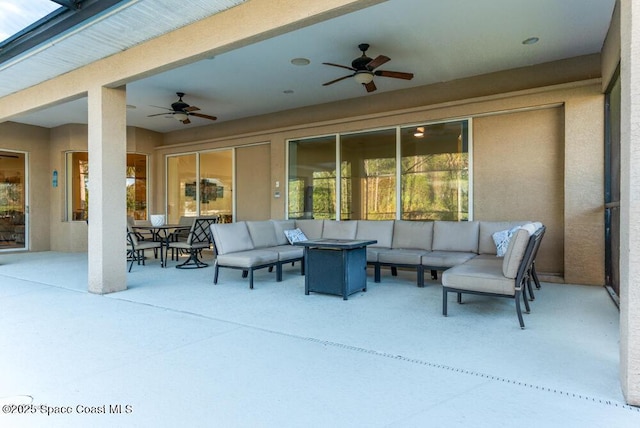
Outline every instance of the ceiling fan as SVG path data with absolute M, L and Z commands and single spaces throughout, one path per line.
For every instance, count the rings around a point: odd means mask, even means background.
M 211 120 L 217 120 L 217 117 L 203 114 L 195 112 L 201 110 L 195 106 L 191 106 L 183 101 L 182 98 L 185 94 L 182 92 L 176 92 L 179 100 L 171 104 L 171 108 L 156 106 L 151 106 L 154 107 L 160 108 L 171 111 L 168 113 L 160 113 L 147 116 L 147 117 L 151 117 L 163 115 L 169 115 L 184 124 L 188 124 L 191 123 L 189 116 L 193 116 Z
M 361 56 L 353 60 L 350 67 L 338 64 L 324 62 L 323 64 L 347 69 L 353 71 L 353 73 L 331 81 L 324 83 L 323 86 L 327 86 L 342 80 L 352 77 L 359 83 L 363 84 L 367 92 L 372 92 L 377 89 L 373 80 L 374 76 L 379 76 L 410 80 L 414 77 L 413 73 L 408 73 L 383 70 L 374 70 L 378 67 L 391 60 L 389 57 L 382 55 L 377 56 L 374 60 L 365 55 L 369 47 L 369 44 L 361 44 L 357 47 L 363 52 Z

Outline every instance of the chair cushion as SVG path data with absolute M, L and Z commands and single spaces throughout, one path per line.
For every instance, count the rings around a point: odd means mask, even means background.
M 277 245 L 285 245 L 289 243 L 287 238 L 284 233 L 285 230 L 290 230 L 296 228 L 295 224 L 295 220 L 272 220 L 276 236 Z
M 295 219 L 295 227 L 301 229 L 305 235 L 309 239 L 318 239 L 322 238 L 322 235 L 324 220 L 307 219 L 303 220 L 299 220 Z
M 218 255 L 216 260 L 219 266 L 226 266 L 243 268 L 247 268 L 279 262 L 278 261 L 278 252 L 260 249 L 256 250 L 250 250 L 227 254 Z
M 393 236 L 393 231 L 394 221 L 392 220 L 377 221 L 373 220 L 358 220 L 357 223 L 356 239 L 361 240 L 377 240 L 377 243 L 369 246 L 367 248 L 377 247 L 386 248 L 391 248 Z
M 278 261 L 284 261 L 302 259 L 304 255 L 304 248 L 290 245 L 286 244 L 288 245 L 283 245 L 269 248 L 266 250 L 276 252 L 278 255 Z
M 429 253 L 425 250 L 415 249 L 395 249 L 393 250 L 386 251 L 378 253 L 378 261 L 381 263 L 385 263 L 403 265 L 419 265 L 423 256 Z
M 273 223 L 269 221 L 247 221 L 246 223 L 255 249 L 274 246 L 278 245 L 278 241 L 276 235 Z
M 478 221 L 435 221 L 434 223 L 432 251 L 448 251 L 469 252 L 478 253 L 479 225 Z
M 493 264 L 481 265 L 472 265 L 465 263 L 447 270 L 442 273 L 442 286 L 464 290 L 475 291 L 513 296 L 515 295 L 515 280 L 504 276 L 500 265 Z
M 331 239 L 355 239 L 358 221 L 348 220 L 346 221 L 325 221 L 322 234 L 322 238 Z
M 218 256 L 239 251 L 253 250 L 254 248 L 246 223 L 242 220 L 241 222 L 231 223 L 215 224 L 211 225 L 211 230 L 215 243 Z
M 519 228 L 514 234 L 510 240 L 509 245 L 504 257 L 502 267 L 503 275 L 508 278 L 516 278 L 520 264 L 521 263 L 530 238 L 530 233 L 524 228 Z
M 448 268 L 461 264 L 476 257 L 476 253 L 449 251 L 433 251 L 422 256 L 421 260 L 421 264 L 425 266 Z
M 409 221 L 397 220 L 394 222 L 392 248 L 413 249 L 417 249 L 429 251 L 432 249 L 433 225 L 433 221 Z

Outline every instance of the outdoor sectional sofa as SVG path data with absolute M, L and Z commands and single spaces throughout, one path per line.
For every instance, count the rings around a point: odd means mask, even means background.
M 285 231 L 299 229 L 309 239 L 351 239 L 374 240 L 378 242 L 367 247 L 367 264 L 374 267 L 374 282 L 381 282 L 381 267 L 389 267 L 393 270 L 399 267 L 417 269 L 417 286 L 424 287 L 424 270 L 438 272 L 460 265 L 470 260 L 497 259 L 493 234 L 529 223 L 525 221 L 461 221 L 451 221 L 353 220 L 343 221 L 306 220 L 282 220 L 248 221 L 211 225 L 212 236 L 217 256 L 215 263 L 214 284 L 218 281 L 219 268 L 223 267 L 244 270 L 249 276 L 250 288 L 253 288 L 253 270 L 276 267 L 277 282 L 282 280 L 282 265 L 303 260 L 303 247 L 292 246 L 285 235 Z

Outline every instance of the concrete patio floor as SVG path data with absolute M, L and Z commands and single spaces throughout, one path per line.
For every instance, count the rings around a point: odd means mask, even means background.
M 43 253 L 0 254 L 0 402 L 3 406 L 0 427 L 426 427 L 640 427 L 640 409 L 625 405 L 619 382 L 619 312 L 603 288 L 544 283 L 525 318 L 526 330 L 519 328 L 512 300 L 469 296 L 458 306 L 451 295 L 448 318 L 441 315 L 441 288 L 438 282 L 427 280 L 425 289 L 415 287 L 415 272 L 400 272 L 397 278 L 384 271 L 381 283 L 375 284 L 369 271 L 368 291 L 354 294 L 346 302 L 339 297 L 320 294 L 304 295 L 304 281 L 298 266 L 285 268 L 283 282 L 275 282 L 275 272 L 257 271 L 254 291 L 236 270 L 222 269 L 218 285 L 212 284 L 213 268 L 177 270 L 173 261 L 164 269 L 154 259 L 128 273 L 128 290 L 107 295 L 87 293 L 87 254 Z

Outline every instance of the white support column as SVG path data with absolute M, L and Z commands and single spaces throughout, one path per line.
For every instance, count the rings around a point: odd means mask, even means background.
M 89 187 L 90 191 L 89 204 L 88 264 L 88 290 L 93 293 L 103 294 L 126 289 L 126 102 L 126 92 L 124 88 L 113 89 L 98 87 L 90 90 L 88 96 L 88 142 L 89 164 Z
M 636 0 L 621 0 L 621 82 L 622 94 L 621 117 L 621 206 L 620 257 L 620 374 L 622 387 L 627 403 L 633 405 L 640 405 L 640 3 Z

